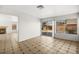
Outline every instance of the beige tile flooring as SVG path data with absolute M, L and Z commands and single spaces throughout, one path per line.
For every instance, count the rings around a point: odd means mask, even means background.
M 78 54 L 79 52 L 79 42 L 72 41 L 59 39 L 54 39 L 50 37 L 42 36 L 34 38 L 20 42 L 19 43 L 15 41 L 16 37 L 14 37 L 14 33 L 10 34 L 0 34 L 0 53 L 3 54 Z

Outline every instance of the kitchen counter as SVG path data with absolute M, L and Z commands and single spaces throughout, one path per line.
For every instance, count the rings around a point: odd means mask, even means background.
M 42 32 L 52 32 L 52 30 L 42 30 Z

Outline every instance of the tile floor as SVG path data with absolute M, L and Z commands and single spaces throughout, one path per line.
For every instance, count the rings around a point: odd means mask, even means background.
M 43 36 L 34 38 L 20 42 L 16 42 L 15 40 L 16 38 L 12 35 L 14 34 L 1 34 L 0 37 L 0 53 L 3 54 L 78 54 L 79 52 L 79 42 L 72 41 L 59 39 L 54 39 L 50 37 Z
M 79 48 L 79 42 L 77 42 L 66 40 L 54 39 L 50 37 L 42 36 L 40 37 L 39 37 L 32 39 L 27 40 L 19 43 L 21 48 L 22 48 L 23 51 L 24 49 L 24 53 L 34 53 L 47 54 L 78 54 L 78 49 L 79 51 L 78 46 Z

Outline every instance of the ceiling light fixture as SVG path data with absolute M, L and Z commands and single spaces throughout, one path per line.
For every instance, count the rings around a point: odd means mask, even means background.
M 45 7 L 42 5 L 38 5 L 37 8 L 42 9 Z

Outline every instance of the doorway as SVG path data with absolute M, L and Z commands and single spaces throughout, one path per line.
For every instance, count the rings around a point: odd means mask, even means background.
M 49 20 L 47 21 L 43 21 L 42 24 L 41 31 L 42 33 L 41 34 L 45 36 L 54 37 L 55 29 L 55 21 L 53 20 Z
M 10 37 L 10 38 L 12 39 L 12 38 L 15 39 L 16 41 L 18 41 L 18 17 L 17 16 L 13 16 L 14 15 L 0 14 L 0 36 L 6 37 L 5 40 L 7 37 Z M 11 37 L 13 37 L 11 38 Z M 2 37 L 1 38 L 2 38 Z

